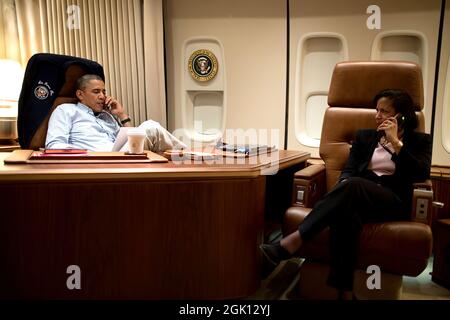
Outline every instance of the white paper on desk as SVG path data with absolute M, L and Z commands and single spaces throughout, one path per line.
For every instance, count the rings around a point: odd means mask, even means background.
M 128 140 L 127 133 L 129 129 L 133 129 L 135 127 L 121 127 L 118 132 L 117 137 L 111 151 L 120 151 L 127 141 Z
M 192 159 L 196 159 L 211 160 L 220 158 L 223 156 L 220 154 L 212 153 L 208 152 L 190 151 L 183 151 L 183 156 L 187 156 L 191 158 Z

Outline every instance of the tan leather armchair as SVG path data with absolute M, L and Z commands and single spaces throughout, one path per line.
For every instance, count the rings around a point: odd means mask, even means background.
M 372 105 L 372 99 L 380 90 L 388 88 L 406 90 L 413 99 L 419 119 L 418 131 L 424 132 L 424 117 L 421 111 L 423 107 L 423 87 L 421 70 L 418 65 L 408 62 L 344 62 L 336 65 L 332 77 L 328 99 L 329 107 L 325 113 L 319 151 L 324 164 L 311 165 L 297 172 L 294 179 L 293 206 L 286 211 L 283 224 L 283 234 L 287 235 L 296 230 L 317 200 L 335 185 L 346 162 L 352 142 L 358 129 L 365 128 L 375 128 L 375 111 Z M 417 276 L 426 268 L 432 247 L 432 235 L 429 225 L 432 208 L 421 206 L 410 221 L 365 224 L 362 231 L 357 264 L 358 269 L 355 273 L 354 292 L 358 299 L 400 299 L 402 284 L 402 276 Z M 304 244 L 297 254 L 304 259 L 300 272 L 299 288 L 301 297 L 307 299 L 335 299 L 337 293 L 334 289 L 327 287 L 325 283 L 329 268 L 328 228 L 312 241 Z M 376 287 L 376 272 L 368 266 L 377 266 L 381 272 L 381 290 Z M 431 189 L 430 181 L 418 185 L 422 190 Z M 431 193 L 423 191 L 420 197 L 428 197 Z

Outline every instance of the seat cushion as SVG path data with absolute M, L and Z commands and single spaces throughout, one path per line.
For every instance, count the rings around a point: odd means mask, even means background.
M 406 221 L 375 223 L 365 224 L 361 234 L 357 266 L 357 268 L 364 270 L 370 265 L 376 265 L 380 267 L 380 271 L 409 276 L 418 276 L 426 267 L 431 254 L 432 244 L 432 234 L 429 226 L 421 223 Z M 301 257 L 315 261 L 328 263 L 330 259 L 329 248 L 329 230 L 326 229 L 313 239 L 302 246 L 298 253 Z M 287 210 L 284 218 L 283 227 L 283 234 L 287 235 L 297 230 L 299 225 L 311 210 L 310 208 L 296 207 L 292 207 Z

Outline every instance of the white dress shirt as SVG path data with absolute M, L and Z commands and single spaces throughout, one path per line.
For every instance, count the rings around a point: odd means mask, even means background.
M 69 148 L 86 149 L 90 151 L 111 151 L 118 133 L 120 126 L 112 115 L 104 110 L 96 116 L 92 109 L 81 103 L 77 104 L 62 104 L 55 109 L 50 117 L 45 146 L 46 149 L 65 149 Z

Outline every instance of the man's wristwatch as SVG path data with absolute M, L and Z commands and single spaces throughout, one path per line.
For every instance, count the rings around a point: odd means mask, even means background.
M 128 117 L 122 120 L 120 120 L 121 125 L 127 124 L 126 123 L 131 121 L 130 117 Z

